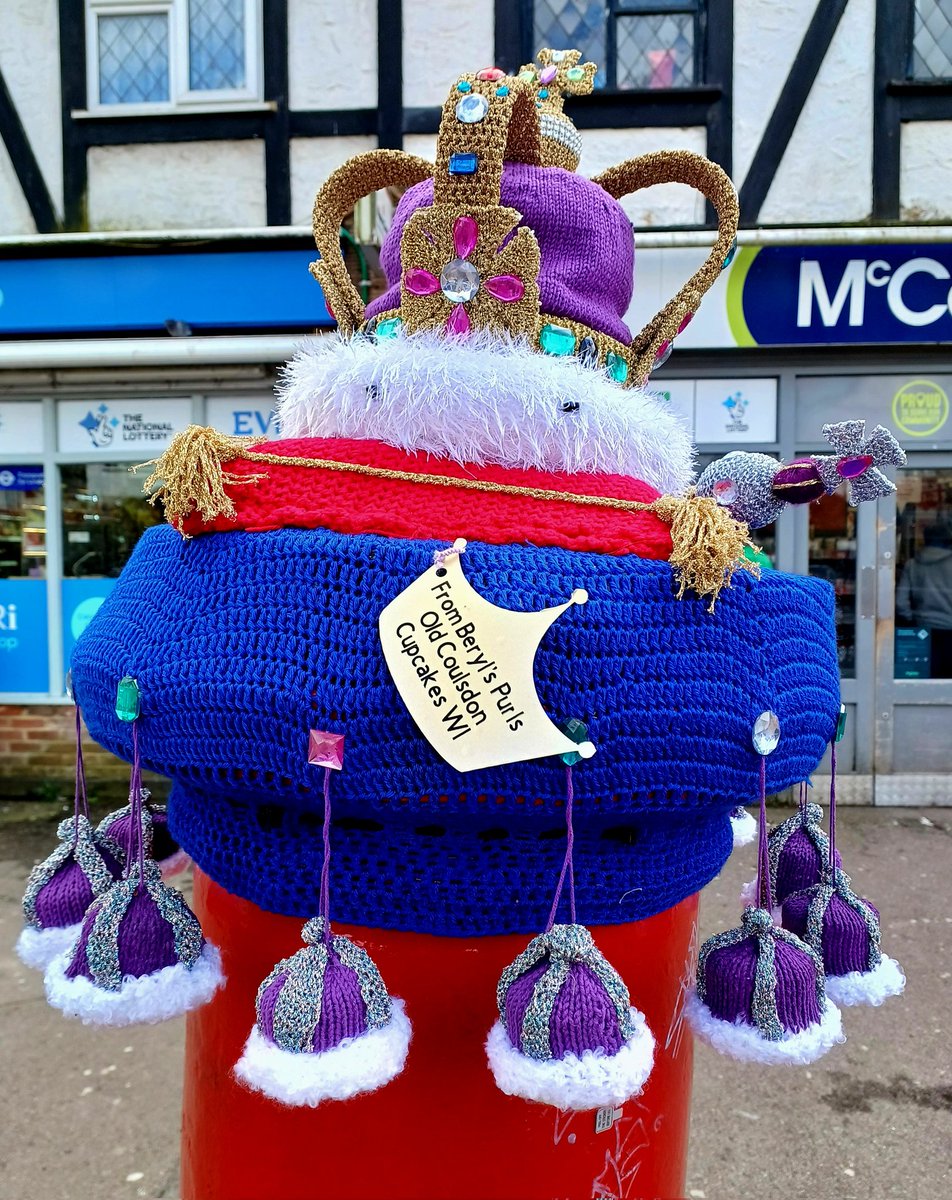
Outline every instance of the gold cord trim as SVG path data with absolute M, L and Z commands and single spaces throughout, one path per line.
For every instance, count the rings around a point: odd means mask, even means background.
M 379 478 L 633 512 L 652 512 L 671 527 L 672 551 L 669 560 L 679 584 L 679 599 L 689 590 L 711 599 L 710 612 L 722 588 L 729 585 L 735 572 L 741 570 L 759 578 L 759 567 L 744 556 L 744 548 L 750 544 L 747 526 L 737 521 L 711 497 L 698 497 L 692 489 L 683 496 L 666 496 L 647 502 L 428 473 L 418 473 L 366 464 L 254 451 L 255 438 L 230 437 L 207 427 L 192 426 L 175 437 L 167 450 L 157 459 L 130 468 L 133 472 L 148 465 L 154 469 L 142 487 L 153 504 L 162 498 L 168 520 L 177 527 L 194 512 L 206 523 L 220 516 L 236 519 L 234 503 L 225 491 L 225 485 L 253 484 L 267 478 L 266 474 L 236 475 L 223 469 L 223 464 L 242 458 L 253 463 L 320 469 Z

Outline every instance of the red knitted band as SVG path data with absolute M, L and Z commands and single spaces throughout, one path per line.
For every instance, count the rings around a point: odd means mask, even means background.
M 670 527 L 652 513 L 620 510 L 526 496 L 466 490 L 434 484 L 367 476 L 314 467 L 262 464 L 240 458 L 226 464 L 225 470 L 233 476 L 267 475 L 257 482 L 224 485 L 236 508 L 236 520 L 222 516 L 206 524 L 194 513 L 182 523 L 182 532 L 192 535 L 216 531 L 268 531 L 286 527 L 323 528 L 340 533 L 373 533 L 393 537 L 450 541 L 460 536 L 494 544 L 525 543 L 617 555 L 634 553 L 648 559 L 667 559 L 671 552 Z M 282 456 L 330 459 L 416 474 L 420 473 L 647 502 L 660 494 L 642 481 L 615 475 L 551 473 L 532 468 L 462 465 L 450 460 L 408 453 L 375 441 L 309 438 L 271 442 L 253 446 L 254 451 Z

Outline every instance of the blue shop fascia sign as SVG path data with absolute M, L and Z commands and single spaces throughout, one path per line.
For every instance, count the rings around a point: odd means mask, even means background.
M 952 341 L 952 243 L 874 245 L 777 246 L 743 247 L 733 262 L 727 286 L 727 310 L 731 330 L 738 346 L 786 345 L 935 343 Z
M 0 262 L 0 335 L 90 334 L 119 331 L 167 334 L 167 322 L 176 321 L 197 334 L 206 330 L 243 329 L 306 329 L 334 326 L 320 287 L 308 270 L 316 252 L 308 249 L 252 249 L 229 251 L 99 255 L 64 258 L 8 258 Z

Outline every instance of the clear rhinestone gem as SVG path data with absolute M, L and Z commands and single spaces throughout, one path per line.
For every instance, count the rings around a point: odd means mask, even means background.
M 479 273 L 473 265 L 463 259 L 457 258 L 446 264 L 440 275 L 440 286 L 443 294 L 451 303 L 466 303 L 474 298 L 479 288 L 480 280 Z
M 780 724 L 777 716 L 772 710 L 765 710 L 755 720 L 752 731 L 752 743 L 757 753 L 763 756 L 769 755 L 777 747 L 780 737 Z
M 481 122 L 485 117 L 489 109 L 489 101 L 485 96 L 478 93 L 470 93 L 461 97 L 458 101 L 455 108 L 455 114 L 458 121 L 465 124 L 475 124 Z
M 718 505 L 727 506 L 735 502 L 738 497 L 738 490 L 735 482 L 730 479 L 724 479 L 714 482 L 712 489 L 714 498 Z

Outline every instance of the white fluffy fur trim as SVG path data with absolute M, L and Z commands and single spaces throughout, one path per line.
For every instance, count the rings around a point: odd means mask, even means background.
M 756 874 L 752 879 L 742 885 L 740 892 L 740 900 L 742 907 L 755 906 L 759 906 L 758 887 L 758 882 Z M 780 924 L 782 915 L 782 909 L 779 905 L 771 908 L 771 913 L 776 924 Z
M 45 981 L 48 1002 L 68 1016 L 77 1017 L 85 1024 L 120 1026 L 142 1023 L 156 1023 L 179 1015 L 206 1003 L 224 982 L 219 949 L 207 942 L 199 958 L 191 968 L 179 963 L 142 977 L 126 976 L 118 993 L 98 987 L 86 977 L 67 978 L 65 972 L 69 959 L 68 953 L 58 956 L 47 968 Z
M 501 1021 L 497 1021 L 490 1031 L 486 1045 L 487 1055 L 497 1086 L 506 1094 L 554 1106 L 562 1110 L 586 1111 L 604 1106 L 621 1104 L 641 1091 L 652 1069 L 655 1041 L 642 1013 L 631 1008 L 636 1032 L 613 1056 L 587 1051 L 580 1056 L 570 1054 L 559 1060 L 540 1061 L 528 1057 L 513 1046 Z
M 54 958 L 71 948 L 81 930 L 82 922 L 66 927 L 38 929 L 28 925 L 22 929 L 15 946 L 16 952 L 24 965 L 44 971 Z
M 179 849 L 158 863 L 163 881 L 167 880 L 187 869 L 191 862 L 190 856 L 183 850 Z
M 907 981 L 900 965 L 896 960 L 884 955 L 876 968 L 866 972 L 853 972 L 839 976 L 826 975 L 826 988 L 828 996 L 836 1003 L 845 1006 L 864 1005 L 879 1006 L 889 997 L 901 994 Z
M 425 333 L 379 341 L 324 336 L 308 341 L 286 366 L 278 390 L 278 420 L 281 438 L 316 436 L 370 439 L 467 463 L 530 467 L 553 471 L 620 474 L 643 480 L 664 493 L 682 493 L 693 477 L 693 451 L 690 437 L 679 415 L 658 398 L 638 389 L 622 389 L 603 373 L 582 366 L 576 358 L 557 357 L 530 350 L 526 342 L 500 338 L 481 331 L 462 341 Z
M 738 1060 L 774 1065 L 781 1064 L 806 1065 L 816 1060 L 834 1045 L 845 1041 L 840 1011 L 830 999 L 826 1000 L 820 1022 L 803 1031 L 787 1034 L 781 1041 L 770 1041 L 763 1037 L 755 1027 L 740 1020 L 733 1023 L 717 1018 L 692 989 L 685 1004 L 685 1014 L 696 1037 L 722 1053 Z
M 266 1039 L 256 1025 L 252 1028 L 241 1057 L 234 1069 L 236 1076 L 252 1089 L 288 1106 L 316 1106 L 327 1099 L 344 1100 L 361 1093 L 374 1091 L 388 1083 L 403 1071 L 411 1036 L 411 1025 L 405 1013 L 403 1000 L 394 999 L 391 1019 L 387 1025 L 343 1042 L 333 1049 L 320 1053 L 294 1053 L 283 1049 Z
M 755 840 L 758 828 L 757 821 L 745 810 L 742 815 L 730 818 L 733 837 L 733 848 L 746 846 Z

